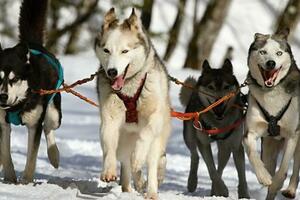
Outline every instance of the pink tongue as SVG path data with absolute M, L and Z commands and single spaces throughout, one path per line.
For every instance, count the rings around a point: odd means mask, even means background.
M 119 91 L 117 90 L 121 90 L 124 85 L 125 80 L 123 79 L 123 75 L 119 76 L 115 79 L 113 80 L 111 86 L 113 89 L 114 90 Z
M 273 86 L 274 80 L 276 77 L 278 72 L 277 70 L 274 70 L 270 71 L 265 71 L 265 78 L 268 80 L 265 80 L 265 84 L 268 86 Z

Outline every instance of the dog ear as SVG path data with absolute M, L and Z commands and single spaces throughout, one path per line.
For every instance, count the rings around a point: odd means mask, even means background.
M 233 74 L 233 67 L 231 61 L 228 59 L 227 58 L 224 62 L 222 69 L 229 73 Z
M 259 33 L 255 33 L 254 38 L 255 41 L 260 40 L 265 40 L 270 37 L 268 36 L 270 35 L 267 35 Z
M 114 7 L 113 7 L 105 14 L 104 18 L 103 29 L 106 30 L 112 27 L 116 24 L 117 24 L 118 20 L 116 16 Z
M 124 20 L 124 24 L 123 22 L 122 26 L 124 29 L 134 30 L 138 30 L 140 26 L 140 21 L 137 15 L 136 16 L 135 8 L 132 8 L 132 12 L 128 19 Z
M 276 36 L 282 39 L 287 40 L 290 32 L 289 28 L 285 28 L 281 30 L 280 30 L 275 33 Z
M 208 61 L 205 59 L 202 65 L 202 74 L 211 70 L 211 67 Z
M 20 59 L 21 58 L 23 61 L 27 62 L 29 59 L 29 49 L 27 45 L 23 43 L 20 43 L 18 44 L 14 47 L 16 51 L 16 53 Z

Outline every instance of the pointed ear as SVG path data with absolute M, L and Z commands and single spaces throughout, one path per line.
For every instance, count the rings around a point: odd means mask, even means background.
M 124 24 L 123 22 L 122 26 L 124 29 L 134 30 L 138 30 L 140 26 L 140 21 L 137 15 L 136 16 L 135 8 L 132 8 L 132 12 L 128 19 L 124 20 Z
M 118 22 L 118 20 L 115 13 L 115 9 L 113 7 L 105 14 L 104 19 L 103 29 L 107 30 L 108 29 L 114 25 Z
M 16 51 L 16 53 L 20 59 L 21 58 L 23 61 L 27 62 L 29 58 L 28 59 L 29 55 L 28 57 L 29 53 L 29 49 L 27 45 L 23 43 L 20 43 L 18 44 L 14 47 Z
M 228 59 L 227 58 L 224 62 L 222 69 L 227 72 L 233 74 L 233 67 L 231 61 Z
M 290 28 L 285 28 L 281 30 L 280 30 L 275 33 L 276 36 L 282 39 L 287 40 L 289 35 L 290 30 L 288 29 Z
M 255 42 L 257 40 L 265 40 L 270 36 L 268 35 L 267 35 L 259 33 L 255 33 L 254 38 Z
M 202 65 L 202 74 L 209 71 L 210 69 L 211 71 L 211 68 L 209 62 L 205 59 Z

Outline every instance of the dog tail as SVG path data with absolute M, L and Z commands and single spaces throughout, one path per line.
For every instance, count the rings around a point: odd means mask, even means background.
M 189 88 L 183 86 L 180 91 L 179 96 L 180 101 L 183 106 L 187 106 L 190 100 L 190 98 L 192 94 L 193 90 Z M 197 82 L 197 81 L 193 76 L 192 78 L 191 76 L 187 78 L 184 82 L 185 84 L 193 86 L 193 87 L 196 86 Z
M 47 8 L 48 4 L 48 0 L 23 0 L 21 7 L 19 21 L 19 36 L 20 42 L 30 43 L 34 44 L 43 45 L 44 39 L 44 31 L 46 23 Z

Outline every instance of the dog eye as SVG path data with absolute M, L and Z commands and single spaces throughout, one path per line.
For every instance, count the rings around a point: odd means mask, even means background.
M 16 82 L 20 79 L 18 77 L 15 77 L 9 81 L 13 82 Z
M 262 55 L 264 55 L 268 53 L 264 50 L 260 50 L 259 53 Z
M 103 51 L 108 54 L 110 54 L 110 51 L 106 48 L 104 48 Z
M 277 57 L 278 56 L 280 56 L 284 53 L 281 51 L 280 51 L 276 52 Z
M 122 54 L 125 54 L 129 52 L 129 50 L 124 50 L 123 49 Z

